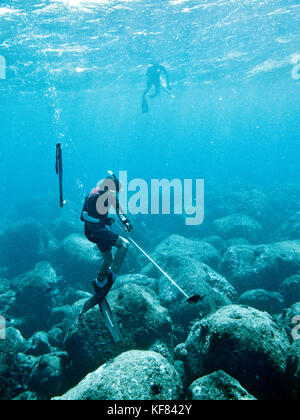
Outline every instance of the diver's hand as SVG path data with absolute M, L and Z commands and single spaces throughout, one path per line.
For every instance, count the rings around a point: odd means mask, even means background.
M 108 218 L 107 223 L 107 225 L 111 227 L 115 222 L 116 221 L 112 218 Z
M 123 225 L 126 232 L 131 233 L 133 229 L 133 226 L 132 225 L 125 215 L 120 215 L 119 217 Z
M 124 228 L 126 232 L 131 233 L 133 229 L 133 227 L 129 220 L 127 218 L 125 221 L 124 219 L 123 225 L 124 223 Z

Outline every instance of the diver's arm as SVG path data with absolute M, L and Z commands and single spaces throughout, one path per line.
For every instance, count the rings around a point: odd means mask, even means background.
M 83 211 L 81 216 L 81 220 L 85 222 L 96 224 L 99 224 L 100 222 L 100 220 L 92 217 L 88 215 L 88 212 L 84 211 Z
M 81 221 L 84 222 L 85 222 L 84 216 L 86 212 L 88 215 L 87 207 L 88 197 L 86 197 L 83 208 L 81 214 Z
M 88 211 L 88 205 L 87 207 L 88 198 L 86 198 L 82 211 L 81 216 L 81 221 L 95 224 L 99 224 L 100 222 L 100 220 L 89 216 Z
M 123 224 L 125 229 L 127 232 L 131 232 L 133 228 L 130 222 L 126 216 L 119 202 L 118 197 L 117 198 L 113 205 L 115 209 L 117 215 L 120 220 Z

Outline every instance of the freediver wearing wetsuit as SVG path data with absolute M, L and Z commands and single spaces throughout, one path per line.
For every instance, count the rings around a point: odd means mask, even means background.
M 85 234 L 88 240 L 96 244 L 102 254 L 103 260 L 97 279 L 92 282 L 95 293 L 93 297 L 86 302 L 80 315 L 80 317 L 95 306 L 103 301 L 109 292 L 124 261 L 129 247 L 129 242 L 109 229 L 115 221 L 114 219 L 109 217 L 109 212 L 112 206 L 116 211 L 117 215 L 123 224 L 126 231 L 130 233 L 132 230 L 132 225 L 124 214 L 120 205 L 118 196 L 121 186 L 119 181 L 115 175 L 111 173 L 104 181 L 100 181 L 95 189 L 86 197 L 81 216 L 81 220 L 85 223 Z M 113 247 L 118 248 L 114 258 L 112 252 Z
M 165 76 L 167 85 L 166 89 L 169 93 L 171 89 L 170 84 L 168 72 L 164 66 L 160 65 L 157 61 L 153 61 L 151 66 L 148 68 L 146 76 L 147 76 L 147 85 L 145 90 L 143 94 L 142 105 L 142 109 L 143 113 L 149 113 L 149 108 L 146 97 L 154 86 L 154 93 L 149 97 L 152 99 L 159 96 L 161 88 L 161 75 L 164 74 Z

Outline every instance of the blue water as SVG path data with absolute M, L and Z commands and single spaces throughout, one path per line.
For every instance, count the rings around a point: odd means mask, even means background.
M 60 0 L 56 1 L 3 1 L 0 7 L 1 30 L 0 53 L 7 61 L 7 80 L 0 80 L 1 101 L 0 105 L 1 121 L 0 133 L 2 141 L 0 170 L 2 199 L 6 200 L 11 191 L 17 191 L 12 199 L 22 200 L 34 194 L 56 192 L 56 180 L 53 174 L 53 159 L 56 142 L 61 140 L 64 145 L 67 195 L 74 195 L 74 190 L 88 190 L 107 168 L 127 170 L 131 178 L 189 177 L 223 180 L 238 180 L 254 184 L 299 182 L 299 93 L 300 83 L 296 66 L 299 61 L 300 7 L 297 1 L 280 0 L 272 1 L 187 1 L 183 0 L 153 1 Z M 163 93 L 158 99 L 150 103 L 150 115 L 141 114 L 140 105 L 147 67 L 152 57 L 160 60 L 169 71 L 175 100 Z
M 261 337 L 272 337 L 258 350 L 255 315 L 253 330 L 249 329 L 249 344 L 253 350 L 245 352 L 244 331 L 236 337 L 237 347 L 232 350 L 226 338 L 217 352 L 217 368 L 232 374 L 249 391 L 260 398 L 276 394 L 282 385 L 281 399 L 286 398 L 286 379 L 299 400 L 299 381 L 284 376 L 295 368 L 282 366 L 282 382 L 272 379 L 292 342 L 292 317 L 299 314 L 300 178 L 300 7 L 299 0 L 9 0 L 0 3 L 0 305 L 0 350 L 11 355 L 1 367 L 0 399 L 13 398 L 25 390 L 36 392 L 24 399 L 50 398 L 67 391 L 92 370 L 125 350 L 106 346 L 110 337 L 98 312 L 87 314 L 82 323 L 77 321 L 87 291 L 92 292 L 90 285 L 99 269 L 98 251 L 83 238 L 83 226 L 79 218 L 85 196 L 108 171 L 128 171 L 128 179 L 205 179 L 205 221 L 201 227 L 185 226 L 181 216 L 128 216 L 134 227 L 133 238 L 190 294 L 201 293 L 203 300 L 194 306 L 187 306 L 166 288 L 158 273 L 145 266 L 147 262 L 132 245 L 120 273 L 126 275 L 112 294 L 112 310 L 131 348 L 148 348 L 151 340 L 162 336 L 161 325 L 172 333 L 171 355 L 175 346 L 186 341 L 190 324 L 229 303 L 242 303 L 274 315 L 281 333 L 275 336 L 267 314 L 261 314 L 265 324 Z M 141 106 L 148 67 L 153 60 L 159 61 L 168 70 L 174 98 L 162 91 L 154 100 L 148 99 L 150 112 L 143 115 Z M 2 314 L 10 327 L 19 329 L 26 339 L 43 329 L 55 343 L 41 349 L 47 360 L 26 358 L 27 345 L 35 356 L 34 342 L 24 341 L 20 376 L 17 354 L 22 336 L 12 335 L 13 351 L 1 337 Z M 55 171 L 55 152 L 58 141 L 63 145 L 65 209 L 59 209 L 58 180 Z M 152 302 L 145 286 L 150 287 L 170 313 L 172 326 Z M 56 368 L 55 350 L 68 351 L 69 362 L 62 368 Z M 243 315 L 237 315 L 233 309 L 234 329 L 244 323 Z M 236 300 L 245 290 L 255 292 L 246 299 Z M 132 275 L 143 272 L 158 281 Z M 267 378 L 260 390 L 261 372 Z M 251 309 L 244 324 L 250 326 Z M 252 288 L 266 289 L 261 302 L 261 292 Z M 130 280 L 139 287 L 128 288 Z M 184 376 L 186 384 L 195 379 Z M 251 365 L 248 381 L 245 372 Z M 57 376 L 48 375 L 52 368 Z M 148 335 L 143 343 L 144 329 Z

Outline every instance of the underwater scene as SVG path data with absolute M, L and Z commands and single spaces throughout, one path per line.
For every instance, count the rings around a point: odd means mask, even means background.
M 295 0 L 4 0 L 0 4 L 0 177 L 0 400 L 31 400 L 183 401 L 182 409 L 189 415 L 188 401 L 221 400 L 300 400 L 300 3 Z

